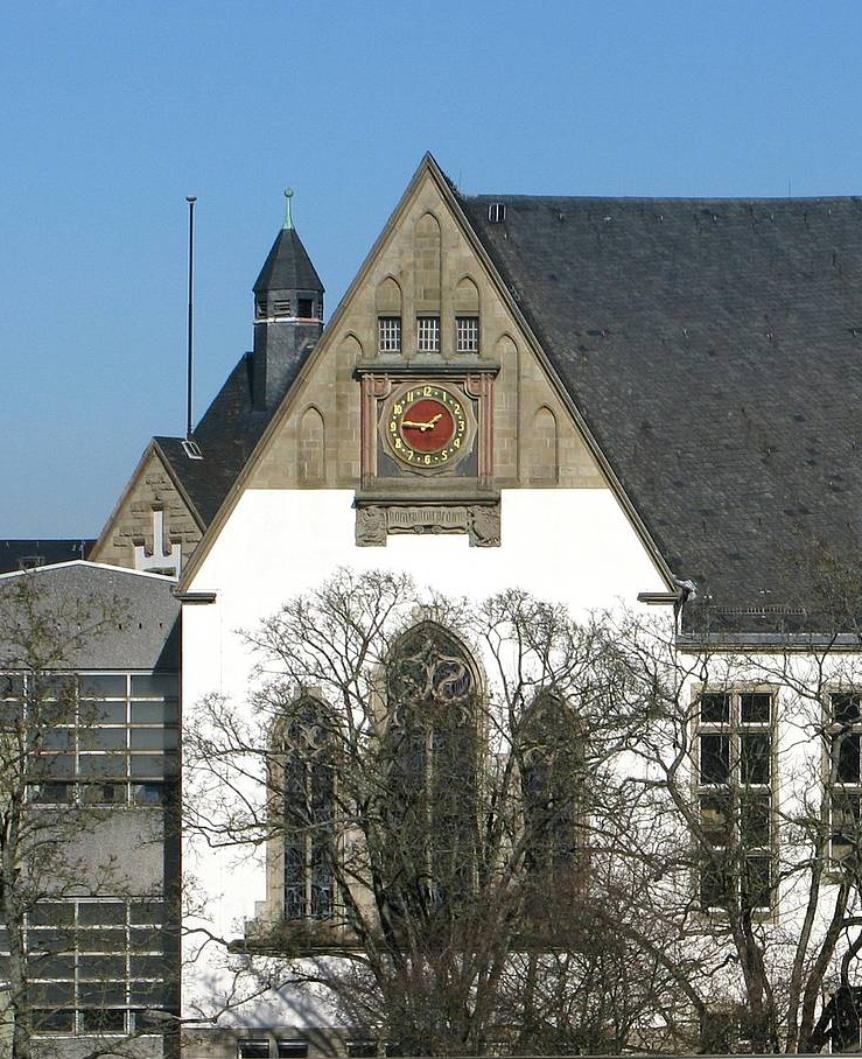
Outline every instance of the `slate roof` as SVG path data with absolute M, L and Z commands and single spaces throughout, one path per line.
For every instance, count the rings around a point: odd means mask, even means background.
M 76 539 L 53 539 L 47 540 L 13 539 L 0 540 L 0 574 L 34 567 L 86 558 L 95 542 L 93 539 Z
M 323 292 L 324 288 L 318 275 L 296 230 L 292 228 L 282 228 L 274 242 L 253 288 L 255 293 L 271 290 L 306 290 Z
M 822 598 L 832 589 L 822 563 L 826 552 L 857 577 L 862 498 L 862 198 L 769 200 L 694 200 L 497 196 L 459 197 L 460 204 L 675 576 L 697 583 L 699 600 L 684 610 L 685 625 L 731 630 L 823 629 Z M 505 202 L 505 222 L 489 223 L 488 205 Z
M 199 447 L 204 459 L 190 459 L 183 448 L 183 438 L 158 436 L 154 440 L 194 506 L 204 527 L 212 520 L 267 425 L 275 409 L 259 410 L 252 406 L 252 353 L 246 353 L 237 364 L 193 432 L 192 437 Z

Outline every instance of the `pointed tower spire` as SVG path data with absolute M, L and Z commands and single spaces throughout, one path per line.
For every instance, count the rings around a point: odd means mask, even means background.
M 292 209 L 293 189 L 284 190 L 285 210 L 283 225 L 274 242 L 253 288 L 255 309 L 253 383 L 255 407 L 270 409 L 281 400 L 298 366 L 316 342 L 322 332 L 324 287 L 293 224 Z

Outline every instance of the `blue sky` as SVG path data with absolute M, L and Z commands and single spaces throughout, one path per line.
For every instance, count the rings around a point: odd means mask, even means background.
M 859 124 L 862 3 L 783 0 L 604 0 L 521 0 L 310 0 L 186 0 L 166 5 L 128 0 L 9 0 L 0 21 L 0 190 L 0 349 L 4 383 L 0 537 L 96 536 L 152 434 L 184 432 L 187 194 L 197 194 L 197 416 L 251 341 L 251 286 L 281 222 L 284 186 L 295 187 L 295 222 L 326 286 L 330 314 L 427 149 L 466 193 L 733 196 L 807 196 L 862 193 L 862 139 Z

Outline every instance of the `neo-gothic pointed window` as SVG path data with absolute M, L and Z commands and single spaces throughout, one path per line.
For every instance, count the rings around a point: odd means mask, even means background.
M 304 698 L 292 705 L 277 738 L 276 754 L 277 770 L 280 774 L 284 829 L 284 915 L 286 919 L 325 918 L 333 914 L 335 898 L 335 883 L 331 856 L 333 844 L 332 829 L 336 779 L 333 759 L 331 734 L 326 724 L 325 707 L 314 698 Z
M 579 849 L 578 832 L 583 807 L 583 742 L 577 717 L 565 701 L 549 692 L 541 692 L 533 702 L 523 721 L 519 738 L 521 755 L 520 766 L 524 817 L 525 867 L 541 886 L 552 883 L 570 888 L 577 885 L 583 876 L 583 851 Z
M 399 839 L 391 848 L 389 870 L 393 908 L 452 908 L 472 890 L 474 879 L 478 743 L 478 683 L 475 666 L 465 647 L 452 633 L 430 620 L 413 627 L 400 640 L 387 665 L 386 684 L 388 731 L 383 747 L 390 778 L 387 809 L 392 835 Z

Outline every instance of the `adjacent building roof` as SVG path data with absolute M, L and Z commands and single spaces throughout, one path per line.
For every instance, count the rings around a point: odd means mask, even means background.
M 82 561 L 40 567 L 32 571 L 6 574 L 0 578 L 0 668 L 16 668 L 21 649 L 37 650 L 47 660 L 46 668 L 179 670 L 179 603 L 174 596 L 175 581 L 167 577 Z M 32 615 L 41 616 L 42 641 L 34 644 L 32 629 L 41 627 Z M 27 594 L 28 606 L 21 607 L 21 591 Z
M 42 540 L 18 539 L 0 540 L 0 574 L 57 563 L 86 558 L 95 541 L 83 538 Z
M 724 200 L 618 199 L 504 196 L 458 197 L 463 210 L 674 574 L 697 585 L 697 604 L 685 608 L 688 623 L 710 621 L 721 630 L 823 627 L 824 615 L 813 616 L 837 577 L 852 578 L 859 551 L 862 493 L 862 199 Z M 492 223 L 488 206 L 505 203 L 505 221 Z

